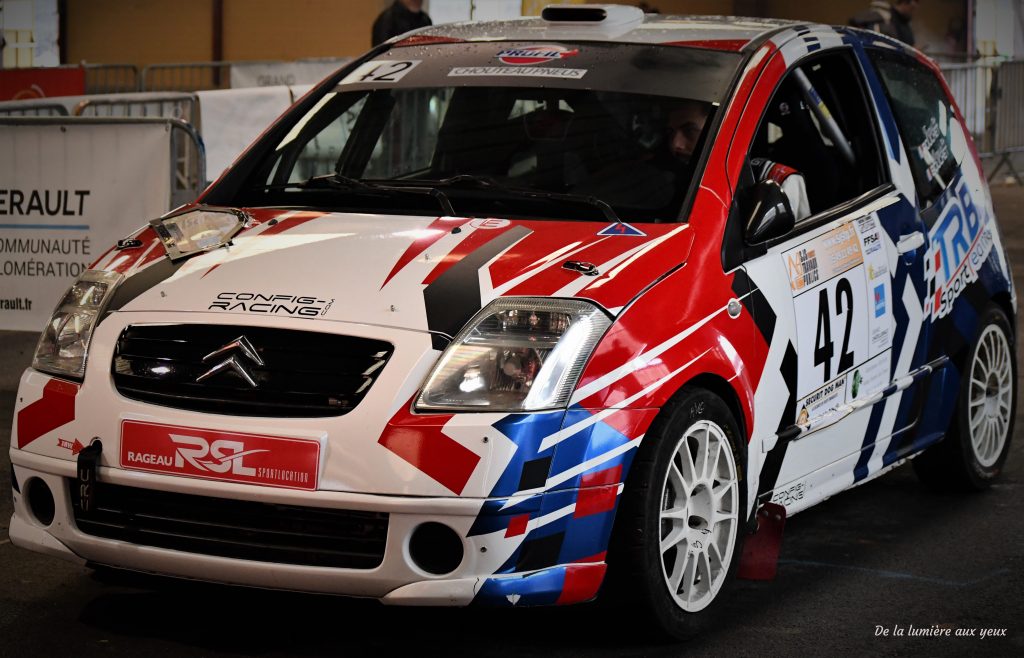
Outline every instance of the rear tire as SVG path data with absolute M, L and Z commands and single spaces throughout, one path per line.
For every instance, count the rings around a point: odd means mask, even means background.
M 610 594 L 620 604 L 644 611 L 640 617 L 671 638 L 684 639 L 699 633 L 711 622 L 737 567 L 746 522 L 745 448 L 735 420 L 725 402 L 704 389 L 685 390 L 667 406 L 648 432 L 631 467 L 618 516 L 609 559 Z
M 1016 408 L 1017 371 L 1013 336 L 1008 319 L 1000 309 L 992 307 L 982 315 L 962 377 L 955 413 L 945 439 L 929 448 L 912 462 L 919 479 L 929 487 L 941 490 L 984 490 L 998 476 L 1007 457 L 1012 437 Z

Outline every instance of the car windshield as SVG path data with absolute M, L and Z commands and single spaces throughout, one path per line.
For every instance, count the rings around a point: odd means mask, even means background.
M 292 125 L 265 154 L 236 196 L 242 199 L 231 205 L 322 207 L 388 213 L 426 212 L 450 214 L 637 221 L 676 221 L 691 186 L 716 111 L 738 60 L 737 54 L 667 47 L 547 46 L 472 44 L 453 50 L 453 46 L 396 49 L 358 67 L 292 120 Z M 522 54 L 535 56 L 524 65 Z

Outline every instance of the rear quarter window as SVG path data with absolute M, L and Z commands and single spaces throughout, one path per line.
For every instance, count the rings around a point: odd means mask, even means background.
M 870 56 L 881 79 L 905 147 L 907 150 L 921 209 L 926 208 L 936 201 L 950 183 L 958 168 L 952 144 L 951 122 L 957 120 L 953 107 L 941 84 L 932 70 L 908 56 L 880 51 L 871 51 Z

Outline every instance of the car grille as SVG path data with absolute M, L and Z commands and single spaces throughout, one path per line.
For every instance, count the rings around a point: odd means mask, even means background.
M 169 407 L 232 415 L 283 417 L 313 417 L 342 415 L 354 409 L 369 390 L 393 352 L 392 344 L 378 340 L 308 331 L 225 325 L 130 325 L 119 337 L 112 366 L 113 381 L 119 393 L 129 398 Z M 242 347 L 235 342 L 244 336 Z
M 80 531 L 92 536 L 193 553 L 239 559 L 312 566 L 359 569 L 372 569 L 382 564 L 388 527 L 388 515 L 384 513 L 293 506 L 174 493 L 108 484 L 98 486 L 93 509 L 88 513 L 80 512 L 78 489 L 71 481 L 71 489 L 76 524 Z

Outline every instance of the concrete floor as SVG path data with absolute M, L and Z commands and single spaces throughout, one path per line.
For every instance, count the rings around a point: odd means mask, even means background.
M 788 520 L 778 578 L 769 583 L 738 582 L 717 626 L 691 644 L 665 647 L 637 634 L 635 621 L 593 606 L 505 611 L 466 609 L 397 609 L 340 598 L 260 591 L 132 576 L 101 582 L 91 571 L 13 547 L 5 535 L 10 512 L 7 452 L 0 452 L 0 656 L 74 655 L 78 656 L 383 655 L 391 654 L 533 656 L 812 655 L 954 656 L 1024 654 L 1024 486 L 1024 428 L 1019 419 L 1003 479 L 988 492 L 965 497 L 924 492 L 907 466 Z M 34 336 L 0 331 L 0 445 L 8 445 L 13 400 L 20 371 L 30 362 Z M 1024 288 L 1024 188 L 1004 187 L 993 190 L 1007 248 L 1017 276 L 1018 291 Z M 876 627 L 895 627 L 1007 629 L 1004 638 L 876 637 Z

